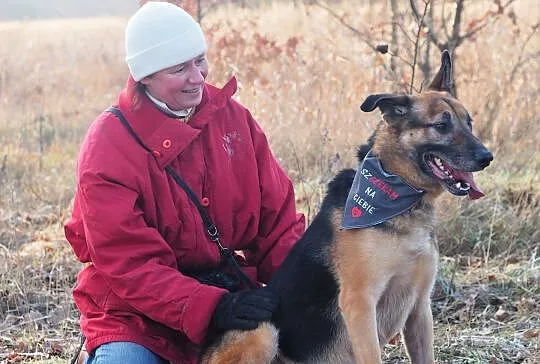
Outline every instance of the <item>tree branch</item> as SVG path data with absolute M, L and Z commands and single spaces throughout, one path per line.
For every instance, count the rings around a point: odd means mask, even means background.
M 464 40 L 473 36 L 488 25 L 489 25 L 489 17 L 484 18 L 481 23 L 470 30 L 466 33 L 458 37 L 457 45 L 461 44 Z M 497 11 L 494 15 L 498 18 L 510 4 L 511 5 L 515 0 L 508 0 L 506 4 L 502 5 L 500 5 Z
M 393 53 L 392 51 L 388 51 L 388 53 L 392 56 L 397 58 L 405 64 L 411 67 L 411 68 L 413 67 L 413 63 L 412 63 L 401 56 L 397 53 Z
M 403 35 L 413 44 L 414 44 L 414 41 L 410 36 L 407 31 L 403 26 L 404 25 L 398 22 L 397 24 L 396 24 L 398 28 L 402 31 Z
M 462 14 L 464 6 L 464 0 L 457 0 L 456 5 L 456 9 L 453 24 L 451 36 L 448 43 L 452 46 L 449 45 L 449 50 L 452 55 L 454 49 L 460 44 L 460 31 Z
M 327 5 L 323 4 L 316 0 L 311 3 L 322 8 L 325 10 L 336 19 L 344 26 L 350 30 L 356 35 L 370 48 L 374 51 L 378 53 L 377 47 L 370 42 L 368 37 L 359 30 L 348 23 L 344 20 L 343 16 L 341 16 L 335 12 L 329 7 Z
M 416 67 L 417 59 L 418 55 L 418 51 L 420 39 L 420 33 L 422 29 L 422 25 L 424 22 L 425 17 L 427 13 L 428 6 L 430 5 L 430 0 L 424 0 L 425 5 L 424 8 L 422 16 L 419 23 L 418 24 L 418 29 L 416 35 L 414 54 L 413 62 L 412 67 L 412 74 L 410 87 L 409 94 L 413 94 L 412 93 L 414 87 L 414 83 Z
M 540 27 L 540 23 L 536 23 L 532 28 L 531 32 L 527 37 L 522 45 L 518 58 L 518 59 L 512 70 L 508 79 L 509 84 L 511 84 L 519 68 L 529 61 L 532 57 L 530 57 L 523 59 L 523 56 L 527 45 L 537 31 Z M 536 56 L 539 55 L 537 51 Z
M 411 9 L 414 17 L 419 26 L 422 27 L 426 26 L 428 29 L 428 34 L 433 43 L 438 47 L 441 52 L 447 47 L 446 43 L 443 43 L 435 32 L 433 24 L 424 22 L 421 17 L 419 13 L 416 5 L 415 0 L 409 0 Z
M 445 11 L 446 9 L 446 0 L 444 0 L 442 4 L 441 17 L 443 31 L 446 35 L 448 39 L 449 36 L 448 35 L 448 29 L 446 17 Z

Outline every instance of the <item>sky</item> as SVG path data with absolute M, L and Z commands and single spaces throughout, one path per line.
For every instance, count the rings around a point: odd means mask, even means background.
M 0 0 L 0 21 L 41 19 L 50 18 L 83 17 L 102 16 L 108 15 L 119 16 L 129 16 L 138 8 L 138 0 Z

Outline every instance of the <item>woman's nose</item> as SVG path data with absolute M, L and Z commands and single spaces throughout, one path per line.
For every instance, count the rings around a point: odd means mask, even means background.
M 204 82 L 204 77 L 201 71 L 198 67 L 194 66 L 192 67 L 191 67 L 188 80 L 192 83 L 197 84 Z

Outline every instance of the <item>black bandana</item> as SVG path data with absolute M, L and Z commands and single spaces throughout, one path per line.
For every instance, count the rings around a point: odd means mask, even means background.
M 415 206 L 420 200 L 424 192 L 423 190 L 418 190 L 410 186 L 400 177 L 396 175 L 390 174 L 384 171 L 380 162 L 370 151 L 363 160 L 357 171 L 346 202 L 342 225 L 344 229 L 364 228 L 373 226 L 384 222 L 409 210 Z

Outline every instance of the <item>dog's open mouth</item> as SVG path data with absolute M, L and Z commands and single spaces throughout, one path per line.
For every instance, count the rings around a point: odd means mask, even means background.
M 451 193 L 458 196 L 463 196 L 468 195 L 471 200 L 479 199 L 485 195 L 476 184 L 472 172 L 461 171 L 451 167 L 445 161 L 439 157 L 430 154 L 424 157 L 424 158 L 432 173 L 443 186 Z

